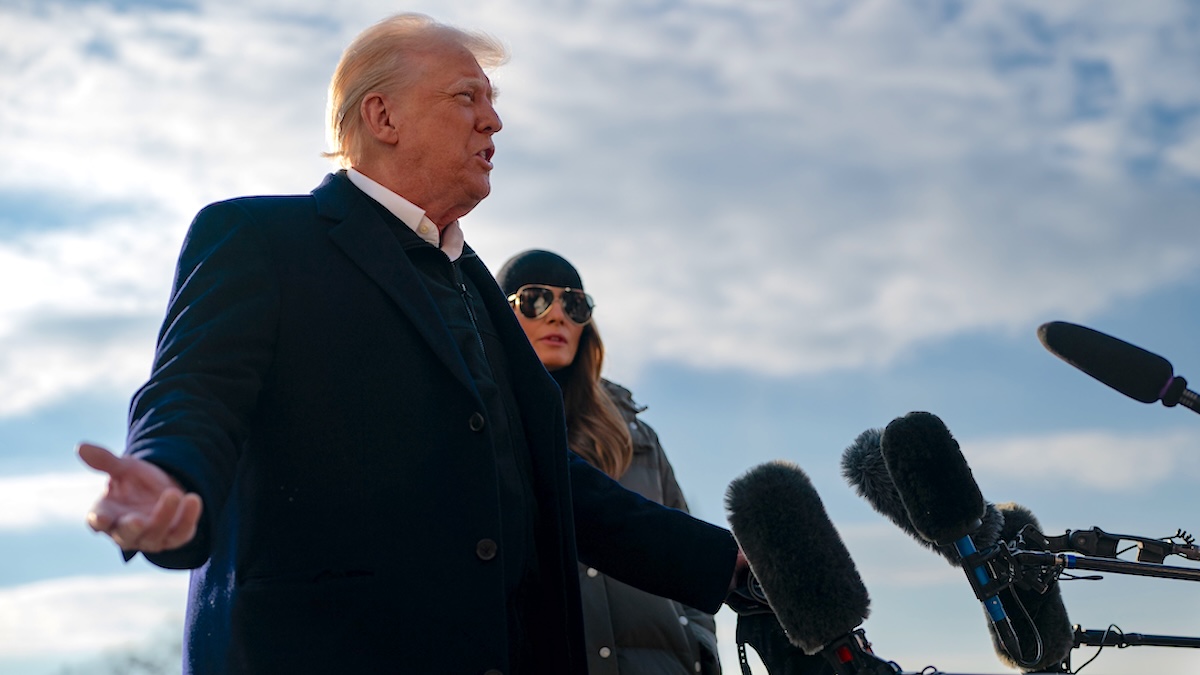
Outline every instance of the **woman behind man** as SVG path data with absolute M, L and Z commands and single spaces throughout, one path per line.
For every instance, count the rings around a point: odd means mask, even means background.
M 637 406 L 628 390 L 600 377 L 605 350 L 592 316 L 592 299 L 584 293 L 580 275 L 568 261 L 549 251 L 531 250 L 516 255 L 505 263 L 496 277 L 537 354 L 563 391 L 570 449 L 627 487 L 651 500 L 685 511 L 688 507 L 655 431 L 636 415 L 646 408 Z M 580 565 L 580 579 L 590 675 L 693 675 L 697 673 L 719 673 L 714 618 L 670 600 L 649 594 Z

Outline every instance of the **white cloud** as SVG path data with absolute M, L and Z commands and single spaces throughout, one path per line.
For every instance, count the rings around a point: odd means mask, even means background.
M 187 574 L 165 572 L 133 575 L 70 577 L 0 589 L 0 658 L 7 659 L 47 655 L 63 658 L 141 644 L 150 636 L 158 634 L 166 622 L 181 623 L 187 586 Z
M 1072 486 L 1111 492 L 1147 489 L 1170 480 L 1185 481 L 1189 478 L 1200 478 L 1200 461 L 1194 449 L 1200 446 L 1200 434 L 1181 430 L 1139 435 L 1130 435 L 1088 431 L 1060 433 L 1036 437 L 1017 437 L 989 440 L 976 440 L 963 444 L 963 452 L 973 469 L 1000 480 L 1009 479 L 1035 484 L 1040 480 L 1056 487 Z
M 412 8 L 496 34 L 513 47 L 514 59 L 496 74 L 506 128 L 499 136 L 494 195 L 466 223 L 469 239 L 493 267 L 527 246 L 554 248 L 578 264 L 599 304 L 598 319 L 612 348 L 611 366 L 627 373 L 652 360 L 781 375 L 887 364 L 918 345 L 971 331 L 1027 329 L 1049 314 L 1077 319 L 1153 289 L 1194 278 L 1200 255 L 1189 214 L 1200 210 L 1194 155 L 1200 128 L 1188 111 L 1200 102 L 1200 82 L 1189 69 L 1200 47 L 1167 6 L 1132 12 L 1119 3 L 969 3 L 958 8 L 875 2 L 806 5 L 711 0 L 655 9 L 635 4 L 417 3 Z M 0 193 L 134 205 L 124 229 L 80 223 L 98 252 L 136 245 L 122 288 L 93 260 L 71 259 L 50 250 L 64 241 L 0 238 L 9 274 L 49 290 L 0 300 L 0 338 L 7 353 L 43 344 L 41 360 L 65 365 L 37 376 L 0 362 L 0 387 L 26 392 L 0 415 L 44 405 L 101 377 L 80 366 L 93 352 L 43 337 L 36 317 L 74 315 L 88 288 L 105 289 L 87 315 L 128 316 L 130 302 L 144 311 L 148 290 L 165 288 L 170 260 L 190 216 L 205 202 L 238 194 L 308 191 L 323 174 L 322 96 L 336 57 L 354 32 L 395 9 L 385 3 L 362 3 L 335 17 L 318 3 L 257 2 L 203 2 L 195 12 L 116 12 L 101 4 L 0 9 L 14 36 L 0 58 L 10 77 L 0 84 L 0 137 L 10 160 L 0 167 Z M 121 364 L 136 362 L 124 337 L 88 347 Z M 125 365 L 115 379 L 128 384 L 145 370 Z
M 81 229 L 28 233 L 8 241 L 0 241 L 0 287 L 12 290 L 0 295 L 0 392 L 0 418 L 23 413 L 67 395 L 95 389 L 120 392 L 123 397 L 149 373 L 155 333 L 165 306 L 181 230 L 143 227 L 127 221 L 101 222 Z
M 559 249 L 578 263 L 601 305 L 598 316 L 620 360 L 670 360 L 696 367 L 727 367 L 782 374 L 887 363 L 914 345 L 967 331 L 1026 327 L 1048 313 L 1081 316 L 1193 274 L 1200 254 L 1183 215 L 1199 205 L 1196 191 L 1129 177 L 1127 165 L 1148 153 L 1146 111 L 1163 98 L 1200 100 L 1194 78 L 1157 76 L 1147 85 L 1139 76 L 1180 56 L 1143 36 L 1171 18 L 1150 13 L 1127 25 L 1123 13 L 1076 8 L 1040 19 L 1037 5 L 969 5 L 957 21 L 942 21 L 908 5 L 858 3 L 841 15 L 794 7 L 706 13 L 711 4 L 636 23 L 631 11 L 594 9 L 585 29 L 567 30 L 556 58 L 514 63 L 523 97 L 544 109 L 510 114 L 509 141 L 534 154 L 543 168 L 524 184 L 499 187 L 487 215 L 501 215 L 470 233 L 492 264 L 531 243 Z M 1074 111 L 1081 86 L 1073 64 L 1088 59 L 1105 65 L 1118 83 L 1107 118 L 1078 117 Z M 505 225 L 524 211 L 519 237 Z M 601 37 L 623 35 L 600 49 Z M 543 133 L 545 117 L 560 120 Z M 1100 47 L 1082 35 L 1101 35 Z M 1179 52 L 1195 49 L 1184 37 Z
M 92 505 L 104 492 L 107 477 L 98 473 L 81 472 L 55 473 L 0 477 L 0 531 L 25 530 L 65 524 L 75 524 L 81 529 L 85 528 L 85 516 Z

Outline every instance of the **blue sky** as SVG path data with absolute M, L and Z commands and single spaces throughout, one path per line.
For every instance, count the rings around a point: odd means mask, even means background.
M 729 481 L 758 463 L 781 457 L 796 462 L 812 476 L 872 595 L 872 615 L 864 625 L 878 652 L 908 668 L 1003 673 L 963 575 L 911 541 L 856 497 L 839 475 L 840 452 L 860 433 L 913 410 L 935 411 L 958 437 L 986 498 L 1032 508 L 1048 533 L 1090 528 L 1155 537 L 1200 528 L 1200 421 L 1191 412 L 1128 400 L 1059 362 L 1038 344 L 1035 329 L 1046 320 L 1074 320 L 1157 352 L 1200 384 L 1200 227 L 1200 6 L 1195 2 L 805 1 L 739 0 L 344 2 L 335 11 L 315 0 L 84 1 L 5 0 L 0 9 L 0 354 L 0 551 L 0 673 L 45 674 L 112 649 L 156 639 L 182 614 L 185 577 L 136 562 L 124 566 L 110 543 L 87 532 L 82 517 L 103 484 L 72 455 L 84 438 L 121 448 L 128 398 L 147 374 L 177 249 L 192 215 L 209 201 L 245 194 L 308 192 L 331 167 L 322 159 L 324 92 L 340 51 L 359 30 L 394 11 L 413 10 L 501 37 L 514 57 L 494 75 L 505 129 L 497 136 L 493 195 L 462 222 L 468 239 L 493 270 L 525 247 L 555 249 L 576 263 L 597 303 L 610 377 L 631 387 L 662 438 L 695 513 L 724 524 L 723 495 Z M 1070 619 L 1086 628 L 1200 636 L 1197 589 L 1186 582 L 1110 575 L 1105 580 L 1064 585 Z M 1196 650 L 1145 648 L 1105 651 L 1086 673 L 1197 672 Z M 723 658 L 733 672 L 732 616 L 721 614 Z

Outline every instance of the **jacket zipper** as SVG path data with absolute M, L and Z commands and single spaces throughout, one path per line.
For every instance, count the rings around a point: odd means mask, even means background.
M 472 297 L 465 283 L 461 277 L 461 271 L 454 265 L 455 274 L 460 288 L 460 294 L 472 325 L 473 330 L 482 353 L 486 356 L 486 351 L 479 329 L 476 315 L 471 301 Z

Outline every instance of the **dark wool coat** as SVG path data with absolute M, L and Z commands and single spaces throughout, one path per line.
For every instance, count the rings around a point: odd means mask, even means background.
M 190 545 L 148 558 L 167 568 L 198 568 L 189 600 L 188 672 L 255 673 L 480 673 L 509 671 L 499 487 L 484 403 L 442 318 L 400 244 L 365 196 L 339 171 L 307 196 L 242 198 L 210 205 L 195 218 L 183 246 L 151 376 L 132 401 L 127 452 L 160 465 L 205 502 L 201 531 Z M 538 526 L 540 584 L 534 601 L 547 621 L 529 635 L 547 673 L 584 673 L 577 558 L 632 584 L 713 612 L 725 595 L 737 549 L 728 531 L 658 506 L 624 489 L 567 451 L 560 392 L 539 362 L 486 267 L 467 249 L 461 267 L 480 292 L 511 368 L 513 387 L 529 449 Z

